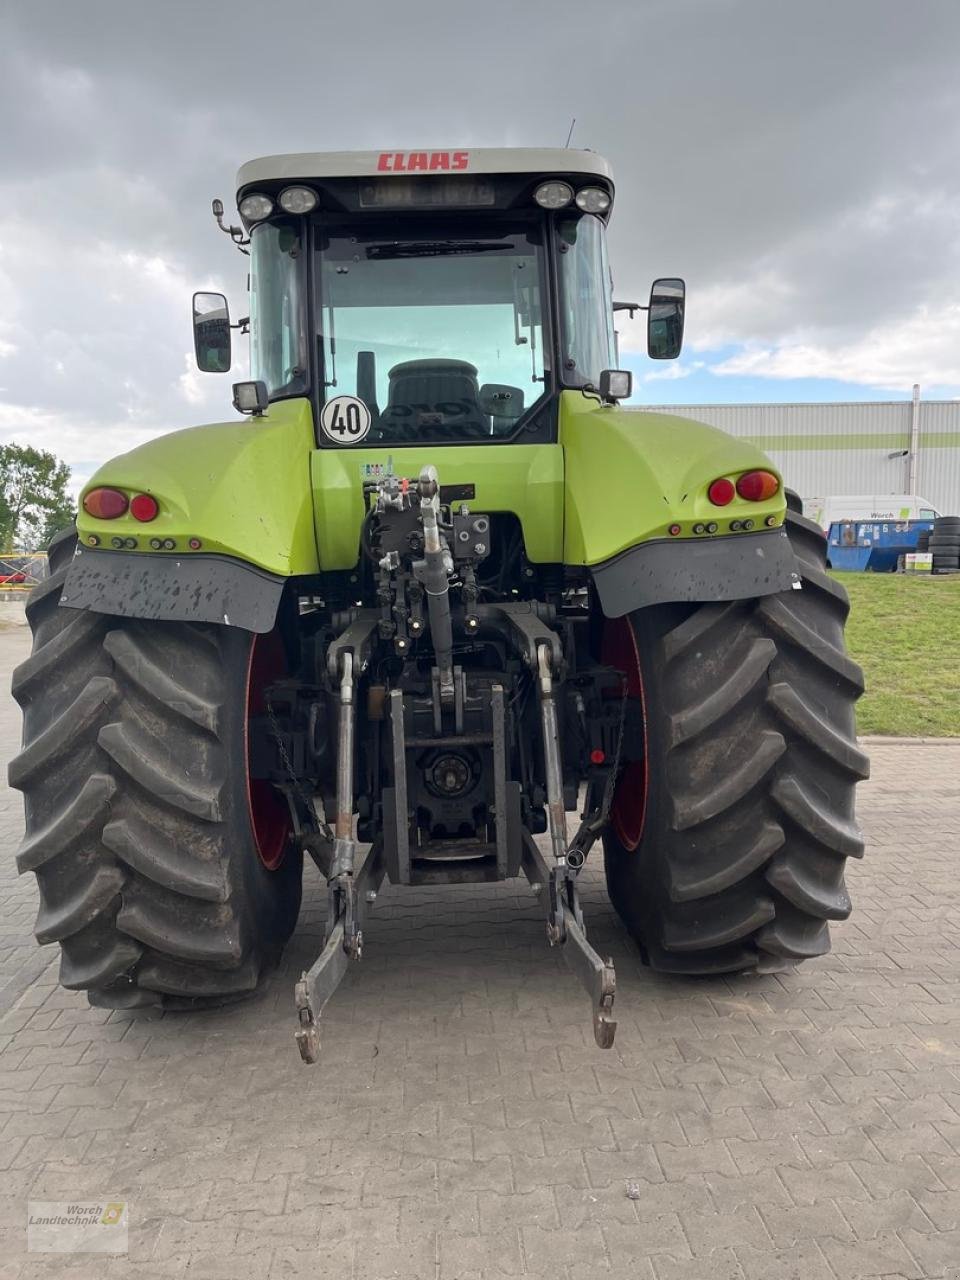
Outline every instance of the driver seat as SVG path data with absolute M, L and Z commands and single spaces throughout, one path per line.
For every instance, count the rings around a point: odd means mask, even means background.
M 389 369 L 388 402 L 380 417 L 380 428 L 405 437 L 444 439 L 488 434 L 489 426 L 479 404 L 478 369 L 472 364 L 463 360 L 432 358 L 402 362 Z

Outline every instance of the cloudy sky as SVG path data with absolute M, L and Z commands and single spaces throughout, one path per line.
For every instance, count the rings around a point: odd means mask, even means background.
M 951 0 L 552 0 L 308 2 L 81 0 L 11 0 L 0 21 L 0 439 L 37 443 L 66 458 L 80 482 L 105 458 L 172 427 L 229 416 L 229 377 L 197 374 L 192 361 L 188 303 L 193 288 L 223 288 L 236 314 L 245 314 L 245 261 L 215 229 L 208 207 L 217 194 L 231 207 L 235 169 L 254 155 L 303 150 L 561 145 L 575 115 L 574 143 L 606 154 L 618 178 L 611 250 L 619 297 L 642 299 L 654 274 L 682 274 L 688 281 L 687 344 L 680 363 L 654 366 L 643 358 L 640 322 L 623 336 L 642 402 L 900 398 L 918 381 L 927 396 L 960 397 L 960 1 Z

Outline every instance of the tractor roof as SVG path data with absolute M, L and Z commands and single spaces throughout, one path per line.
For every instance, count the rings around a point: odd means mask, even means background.
M 237 176 L 238 194 L 253 185 L 265 182 L 376 176 L 395 174 L 459 172 L 477 174 L 586 175 L 603 178 L 612 185 L 612 171 L 607 161 L 592 151 L 561 148 L 533 149 L 442 149 L 304 153 L 286 154 L 259 158 L 242 165 Z

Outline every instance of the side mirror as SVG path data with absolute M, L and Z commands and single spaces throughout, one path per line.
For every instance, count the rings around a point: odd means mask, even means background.
M 199 292 L 193 295 L 192 315 L 196 358 L 199 369 L 204 372 L 221 373 L 229 371 L 231 364 L 231 336 L 228 304 L 224 294 Z
M 479 388 L 478 399 L 481 410 L 485 415 L 498 419 L 515 420 L 522 414 L 524 406 L 524 394 L 523 389 L 506 384 L 485 384 Z
M 629 398 L 632 390 L 632 372 L 624 370 L 612 370 L 608 369 L 601 372 L 597 390 L 602 400 L 607 403 L 614 403 L 620 400 Z
M 683 338 L 685 299 L 685 282 L 678 278 L 655 279 L 651 291 L 648 312 L 648 355 L 653 359 L 663 360 L 676 358 L 680 354 Z

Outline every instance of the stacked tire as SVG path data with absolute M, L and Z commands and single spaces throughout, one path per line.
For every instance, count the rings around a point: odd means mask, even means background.
M 934 573 L 940 573 L 960 570 L 960 516 L 949 516 L 936 519 L 929 539 L 928 548 L 933 557 L 932 568 Z

